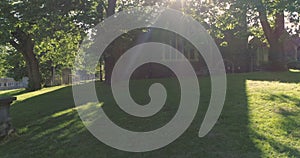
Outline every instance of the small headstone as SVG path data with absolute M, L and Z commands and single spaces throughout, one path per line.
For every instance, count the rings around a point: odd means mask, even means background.
M 17 99 L 16 97 L 0 97 L 0 137 L 4 137 L 8 135 L 14 130 L 11 124 L 11 121 L 9 113 L 11 103 Z
M 63 84 L 71 84 L 72 79 L 71 76 L 72 78 L 72 73 L 71 69 L 66 69 L 68 68 L 62 70 L 62 74 Z

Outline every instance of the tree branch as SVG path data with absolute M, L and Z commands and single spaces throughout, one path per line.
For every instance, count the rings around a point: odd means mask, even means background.
M 21 46 L 14 41 L 15 40 L 10 40 L 9 42 L 17 51 L 22 52 L 22 50 Z
M 103 7 L 106 13 L 108 12 L 108 8 L 105 4 L 103 0 L 100 0 L 100 3 Z
M 263 7 L 261 7 L 258 9 L 259 15 L 259 19 L 261 24 L 266 37 L 269 43 L 272 43 L 272 39 L 273 39 L 272 35 L 273 29 L 271 27 L 269 22 L 267 18 L 266 11 Z
M 283 10 L 282 12 L 276 13 L 275 18 L 276 16 L 275 23 L 275 29 L 276 33 L 280 34 L 281 35 L 284 31 L 285 29 L 284 16 Z
M 107 10 L 106 14 L 107 12 L 107 17 L 109 17 L 115 14 L 116 4 L 116 0 L 108 0 L 108 6 Z

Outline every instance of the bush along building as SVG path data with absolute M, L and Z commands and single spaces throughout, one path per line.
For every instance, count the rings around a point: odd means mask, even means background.
M 152 42 L 163 43 L 176 49 L 184 55 L 189 61 L 193 67 L 197 75 L 208 75 L 207 65 L 198 51 L 188 40 L 173 32 L 155 28 L 150 28 L 146 29 L 140 29 L 127 32 L 112 42 L 105 51 L 104 56 L 108 56 L 113 63 L 109 68 L 105 66 L 105 70 L 101 76 L 105 76 L 106 73 L 112 72 L 114 65 L 126 51 L 135 46 L 143 43 Z M 225 36 L 223 40 L 215 39 L 215 41 L 218 46 L 223 57 L 226 70 L 227 73 L 240 73 L 266 70 L 269 63 L 269 48 L 268 44 L 263 42 L 257 37 L 253 37 L 249 41 L 249 34 L 245 31 L 239 35 L 235 35 L 232 30 L 223 32 Z M 135 79 L 154 78 L 174 77 L 174 73 L 166 67 L 162 65 L 154 63 L 148 63 L 135 70 L 131 77 Z M 286 63 L 297 61 L 300 57 L 300 42 L 299 37 L 290 35 L 282 39 L 283 44 L 285 49 L 283 53 L 286 59 Z M 177 69 L 181 70 L 183 61 L 183 56 L 177 56 L 176 54 L 169 51 L 162 51 L 162 59 L 166 62 L 177 62 Z M 225 40 L 227 44 L 226 46 L 220 46 Z M 216 65 L 222 63 L 221 61 L 216 61 Z
M 152 42 L 163 43 L 172 47 L 178 50 L 183 55 L 177 55 L 173 52 L 165 50 L 161 52 L 161 57 L 164 62 L 176 62 L 176 68 L 179 71 L 186 71 L 182 69 L 182 65 L 184 61 L 184 57 L 187 58 L 193 67 L 197 75 L 203 75 L 207 74 L 207 67 L 204 61 L 201 56 L 197 50 L 190 42 L 179 35 L 175 33 L 166 30 L 149 28 L 151 29 L 137 30 L 131 31 L 125 34 L 114 41 L 110 45 L 105 51 L 105 56 L 110 56 L 111 60 L 116 61 L 129 49 L 135 46 L 143 43 Z M 171 77 L 175 75 L 171 70 L 164 66 L 160 64 L 152 63 L 147 64 L 143 65 L 134 71 L 131 77 L 135 79 L 154 78 L 158 78 Z M 110 69 L 106 69 L 105 72 L 112 71 L 113 65 Z

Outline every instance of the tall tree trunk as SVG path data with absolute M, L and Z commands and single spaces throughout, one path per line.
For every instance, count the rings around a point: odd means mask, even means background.
M 285 30 L 284 17 L 284 12 L 282 11 L 277 13 L 275 17 L 275 27 L 271 29 L 270 23 L 268 22 L 266 10 L 262 7 L 261 7 L 259 11 L 259 18 L 265 35 L 267 39 L 270 46 L 269 55 L 270 65 L 269 70 L 274 71 L 283 71 L 287 70 L 287 68 L 285 60 L 285 56 L 284 52 L 283 43 L 280 39 L 283 34 Z
M 39 64 L 37 58 L 35 56 L 33 49 L 33 44 L 32 46 L 28 46 L 22 53 L 25 58 L 25 59 L 27 66 L 29 81 L 28 90 L 33 91 L 41 89 L 41 77 L 39 68 Z
M 107 52 L 104 57 L 104 61 L 105 77 L 105 83 L 110 84 L 113 68 L 115 63 L 115 59 L 114 59 L 112 54 L 110 54 L 114 52 Z M 115 14 L 116 6 L 116 0 L 108 0 L 108 7 L 106 9 L 106 14 L 107 18 Z
M 11 40 L 10 43 L 14 48 L 22 54 L 25 60 L 27 68 L 29 81 L 28 88 L 29 91 L 33 91 L 41 89 L 41 77 L 39 67 L 39 63 L 35 55 L 34 50 L 34 43 L 30 37 L 30 36 L 20 30 L 17 30 L 17 31 L 13 33 L 15 40 Z M 17 42 L 15 41 L 16 39 L 17 41 Z
M 269 57 L 270 63 L 271 61 L 269 70 L 274 71 L 283 71 L 287 70 L 287 66 L 286 65 L 284 51 L 283 47 L 283 43 L 278 40 L 275 40 L 271 45 L 270 43 Z
M 277 13 L 275 19 L 275 26 L 273 35 L 274 34 L 273 38 L 275 39 L 270 46 L 270 59 L 274 68 L 276 68 L 272 70 L 280 71 L 284 71 L 288 69 L 287 68 L 285 58 L 284 48 L 283 41 L 280 40 L 285 31 L 284 24 L 285 26 L 284 19 L 284 11 Z
M 115 14 L 116 6 L 116 0 L 108 0 L 108 4 L 107 13 L 106 12 L 107 16 L 108 17 L 109 17 Z

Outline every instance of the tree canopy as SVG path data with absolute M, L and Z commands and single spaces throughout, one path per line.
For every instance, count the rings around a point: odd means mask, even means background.
M 42 81 L 40 71 L 40 62 L 46 61 L 50 61 L 52 66 L 71 63 L 66 60 L 72 60 L 71 54 L 74 54 L 80 42 L 81 37 L 86 33 L 84 32 L 99 22 L 99 14 L 97 10 L 98 2 L 96 1 L 84 0 L 63 0 L 65 1 L 57 0 L 46 1 L 42 0 L 26 0 L 22 1 L 12 0 L 5 0 L 0 2 L 0 18 L 2 22 L 0 24 L 0 42 L 5 45 L 9 44 L 14 47 L 17 51 L 21 53 L 26 62 L 29 80 L 29 90 L 35 90 L 40 89 Z
M 9 74 L 17 78 L 25 75 L 29 77 L 29 90 L 36 90 L 41 88 L 41 84 L 45 78 L 49 77 L 49 73 L 52 69 L 71 67 L 79 46 L 85 35 L 96 25 L 101 21 L 117 12 L 124 10 L 131 7 L 155 5 L 169 7 L 185 12 L 201 22 L 221 47 L 237 47 L 234 43 L 240 39 L 238 48 L 246 50 L 249 36 L 255 36 L 263 41 L 267 42 L 270 48 L 270 55 L 271 67 L 275 70 L 284 70 L 286 66 L 281 39 L 286 33 L 299 35 L 300 31 L 299 20 L 300 0 L 290 1 L 246 0 L 179 0 L 148 0 L 150 1 L 134 0 L 130 1 L 124 0 L 51 0 L 47 1 L 43 0 L 2 0 L 0 3 L 0 35 L 1 55 L 0 64 L 11 66 L 1 67 L 1 76 Z M 110 56 L 104 57 L 107 80 L 108 80 L 114 64 L 114 59 Z M 237 56 L 235 49 L 230 49 L 232 53 L 231 56 Z M 20 70 L 24 71 L 25 65 L 27 71 L 23 74 Z M 7 51 L 8 48 L 13 51 Z M 11 74 L 21 74 L 21 75 L 13 75 Z

